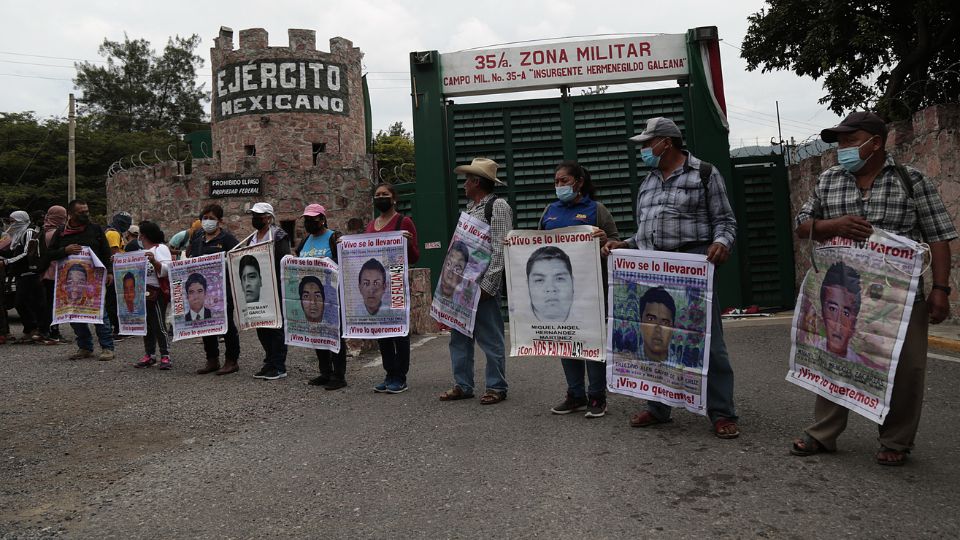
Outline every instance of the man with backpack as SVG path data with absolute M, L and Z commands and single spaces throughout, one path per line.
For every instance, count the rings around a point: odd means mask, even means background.
M 726 261 L 736 239 L 737 223 L 727 196 L 724 179 L 714 166 L 697 158 L 683 148 L 682 133 L 673 121 L 663 117 L 649 118 L 643 132 L 629 140 L 641 145 L 640 156 L 644 165 L 652 169 L 639 186 L 636 211 L 637 233 L 627 241 L 610 241 L 602 248 L 605 254 L 614 249 L 625 248 L 701 254 L 718 267 Z M 734 378 L 723 336 L 720 308 L 714 286 L 709 367 L 707 377 L 707 412 L 717 437 L 723 439 L 737 438 L 740 434 L 733 400 Z M 655 401 L 648 401 L 647 409 L 632 416 L 629 423 L 634 427 L 646 427 L 670 422 L 671 407 Z
M 470 165 L 457 166 L 454 173 L 465 175 L 464 189 L 468 202 L 466 212 L 475 218 L 485 220 L 490 226 L 492 257 L 486 271 L 480 280 L 481 295 L 477 308 L 473 338 L 451 329 L 449 349 L 455 382 L 454 387 L 440 395 L 441 402 L 472 398 L 474 394 L 474 342 L 478 343 L 486 356 L 485 384 L 487 389 L 479 402 L 484 405 L 495 404 L 507 399 L 507 383 L 505 377 L 505 352 L 504 329 L 499 297 L 504 280 L 504 267 L 503 240 L 512 227 L 512 210 L 508 202 L 494 194 L 494 187 L 507 185 L 496 176 L 499 164 L 487 158 L 475 158 Z

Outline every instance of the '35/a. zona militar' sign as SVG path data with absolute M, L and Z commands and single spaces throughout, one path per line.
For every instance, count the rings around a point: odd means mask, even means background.
M 443 90 L 444 95 L 453 96 L 530 90 L 571 86 L 677 79 L 688 75 L 689 71 L 685 34 L 662 34 L 646 36 L 631 36 L 620 38 L 464 51 L 440 55 Z
M 217 72 L 213 111 L 218 120 L 246 114 L 261 114 L 283 112 L 310 112 L 330 114 L 348 114 L 348 90 L 344 67 L 338 64 L 313 61 L 292 61 L 288 59 L 265 59 L 252 62 L 245 62 L 226 65 Z

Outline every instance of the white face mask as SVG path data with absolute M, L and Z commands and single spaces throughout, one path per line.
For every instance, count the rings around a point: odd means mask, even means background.
M 201 221 L 202 229 L 207 233 L 211 233 L 217 229 L 219 223 L 218 220 L 205 219 Z

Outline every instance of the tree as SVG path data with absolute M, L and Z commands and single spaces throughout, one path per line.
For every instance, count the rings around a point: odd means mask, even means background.
M 203 123 L 205 115 L 203 102 L 210 100 L 202 85 L 196 84 L 196 70 L 204 64 L 203 59 L 194 52 L 201 42 L 200 36 L 195 34 L 187 38 L 177 36 L 169 39 L 162 55 L 158 56 L 145 39 L 131 40 L 125 36 L 123 43 L 105 39 L 99 50 L 100 55 L 107 59 L 106 66 L 85 62 L 75 63 L 77 74 L 74 85 L 83 92 L 81 112 L 95 116 L 99 125 L 121 131 L 145 131 L 158 129 L 181 132 L 194 130 Z
M 823 76 L 826 93 L 819 101 L 838 114 L 857 108 L 874 109 L 889 120 L 902 119 L 931 104 L 956 101 L 960 95 L 960 3 L 953 0 L 878 0 L 859 2 L 840 0 L 767 0 L 769 7 L 748 17 L 750 24 L 742 46 L 742 55 L 751 71 L 760 67 L 762 71 L 787 70 L 818 80 Z
M 379 177 L 383 180 L 392 183 L 402 183 L 415 181 L 414 154 L 414 142 L 411 133 L 404 128 L 402 122 L 396 122 L 389 127 L 387 131 L 380 130 L 373 139 L 372 153 L 376 156 Z

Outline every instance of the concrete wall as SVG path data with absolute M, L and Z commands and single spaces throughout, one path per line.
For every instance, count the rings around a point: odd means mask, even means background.
M 886 149 L 902 163 L 918 169 L 932 181 L 937 188 L 956 227 L 960 231 L 960 131 L 960 105 L 937 105 L 916 113 L 911 120 L 890 124 Z M 795 216 L 814 189 L 818 177 L 821 172 L 837 163 L 836 149 L 831 149 L 821 155 L 805 159 L 790 168 L 791 215 Z M 950 244 L 952 256 L 951 286 L 953 290 L 951 301 L 953 307 L 953 321 L 957 321 L 957 304 L 960 297 L 960 241 L 954 241 Z M 798 239 L 795 243 L 797 290 L 810 265 L 810 242 Z M 929 292 L 930 281 L 929 276 L 926 280 Z

